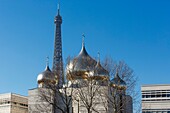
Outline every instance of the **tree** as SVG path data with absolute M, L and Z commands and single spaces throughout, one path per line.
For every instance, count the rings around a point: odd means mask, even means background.
M 29 111 L 34 111 L 42 113 L 71 113 L 72 107 L 72 96 L 73 90 L 72 86 L 69 86 L 68 83 L 65 84 L 61 87 L 58 86 L 56 81 L 56 75 L 49 69 L 48 64 L 45 70 L 45 71 L 40 74 L 40 78 L 39 80 L 38 78 L 38 83 L 39 87 L 37 89 L 33 90 L 32 95 L 33 99 L 29 99 L 34 102 L 33 103 L 34 105 L 30 107 Z M 43 78 L 45 79 L 41 79 L 41 78 L 45 77 Z M 41 77 L 42 75 L 43 77 Z
M 97 81 L 92 78 L 94 77 L 90 77 L 84 80 L 79 80 L 78 85 L 77 83 L 77 87 L 74 92 L 77 95 L 73 95 L 73 98 L 77 100 L 78 99 L 80 103 L 80 105 L 84 107 L 87 110 L 83 110 L 85 111 L 88 113 L 92 113 L 92 111 L 97 112 L 95 113 L 99 113 L 101 112 L 97 110 L 99 109 L 96 109 L 99 104 L 100 97 L 99 93 L 99 89 L 100 90 L 102 89 L 100 85 L 96 82 Z M 84 109 L 80 109 L 82 110 Z
M 135 89 L 137 83 L 137 79 L 138 80 L 133 71 L 127 64 L 123 61 L 116 62 L 112 60 L 113 59 L 108 57 L 106 58 L 105 59 L 103 63 L 103 67 L 104 66 L 106 70 L 108 70 L 110 77 L 109 77 L 111 81 L 115 76 L 117 72 L 118 73 L 120 78 L 124 80 L 126 83 L 126 95 L 130 95 L 132 97 L 133 103 L 133 104 L 135 107 L 139 105 L 138 94 L 136 90 Z M 115 93 L 113 94 L 112 94 L 114 99 L 113 99 L 111 103 L 112 103 L 115 107 L 115 111 L 120 111 L 120 110 L 117 109 L 121 108 L 121 105 L 120 107 L 116 107 L 115 105 L 117 104 L 115 103 L 117 101 L 116 98 L 117 100 L 116 95 L 118 94 L 114 92 L 120 92 L 119 87 L 114 87 L 114 91 L 111 86 L 109 89 L 110 89 L 111 93 Z M 122 103 L 122 106 L 123 107 L 126 103 Z M 127 100 L 125 102 L 129 101 L 128 99 L 124 98 L 125 99 Z M 117 102 L 117 103 L 121 103 L 122 102 Z M 139 108 L 134 108 L 137 109 L 141 109 Z M 111 100 L 110 98 L 109 100 Z M 116 113 L 118 112 L 114 112 Z
M 38 108 L 42 110 L 45 109 L 47 113 L 48 109 L 47 105 L 51 106 L 53 109 L 53 113 L 59 113 L 58 110 L 62 113 L 71 113 L 73 109 L 72 110 L 72 106 L 76 108 L 78 111 L 78 113 L 82 113 L 80 111 L 86 112 L 89 113 L 106 113 L 128 113 L 124 110 L 127 110 L 126 106 L 128 101 L 127 95 L 130 95 L 133 99 L 134 104 L 136 104 L 136 97 L 137 92 L 135 91 L 136 81 L 137 83 L 137 78 L 134 74 L 132 69 L 123 61 L 115 62 L 110 58 L 106 58 L 102 64 L 104 65 L 96 65 L 101 63 L 99 62 L 93 66 L 89 65 L 89 67 L 85 67 L 87 69 L 85 70 L 75 71 L 76 68 L 74 68 L 75 65 L 73 61 L 70 66 L 67 66 L 67 83 L 64 87 L 60 88 L 56 87 L 56 85 L 49 85 L 46 90 L 39 88 L 39 99 L 43 102 L 45 107 L 41 106 L 44 105 L 42 104 L 36 108 Z M 115 78 L 116 73 L 119 74 L 119 79 L 116 85 L 112 83 L 112 79 Z M 92 64 L 91 60 L 86 59 L 86 63 L 85 60 L 86 66 L 88 66 L 88 64 Z M 121 80 L 122 80 L 126 82 L 126 86 L 122 84 Z M 101 75 L 101 71 L 106 73 L 104 74 L 109 76 L 104 76 L 103 77 L 103 72 Z M 110 73 L 108 74 L 105 71 L 105 69 Z M 97 68 L 95 67 L 100 66 Z
M 58 88 L 56 85 L 50 84 L 45 88 L 37 88 L 36 92 L 36 96 L 33 101 L 35 101 L 35 104 L 31 107 L 29 111 L 33 111 L 31 113 L 36 111 L 36 113 L 73 113 L 71 112 L 72 106 L 72 97 L 71 99 L 72 91 L 73 91 L 71 87 L 69 87 L 66 85 L 62 88 Z
M 118 63 L 114 62 L 111 58 L 106 58 L 103 63 L 103 67 L 109 72 L 108 77 L 105 81 L 96 79 L 96 77 L 98 77 L 95 72 L 96 70 L 95 65 L 93 68 L 91 65 L 85 69 L 88 71 L 83 71 L 75 72 L 71 69 L 70 71 L 71 78 L 77 82 L 77 86 L 76 91 L 73 91 L 78 95 L 73 95 L 75 96 L 74 98 L 78 97 L 83 107 L 88 111 L 85 111 L 89 113 L 96 112 L 100 112 L 99 109 L 96 109 L 96 105 L 97 106 L 102 103 L 103 106 L 106 112 L 120 113 L 124 113 L 126 109 L 127 110 L 128 110 L 126 105 L 128 105 L 127 103 L 131 100 L 130 95 L 135 103 L 136 95 L 136 93 L 135 88 L 137 80 L 136 76 L 134 74 L 132 69 L 123 61 L 119 61 Z M 123 84 L 119 84 L 120 81 L 118 81 L 117 86 L 111 86 L 111 80 L 116 77 L 115 76 L 116 72 L 120 74 L 119 75 L 120 80 L 124 80 L 126 82 L 126 86 L 120 87 Z M 90 60 L 86 60 L 86 63 L 91 64 L 92 64 Z M 73 63 L 71 68 L 73 70 L 75 65 Z M 102 84 L 103 81 L 106 85 L 102 86 L 101 82 Z M 80 77 L 83 77 L 83 79 L 80 79 Z M 77 80 L 76 77 L 79 77 Z M 134 108 L 129 108 L 132 109 Z
M 99 92 L 103 91 L 107 92 L 108 78 L 108 72 L 100 65 L 100 61 L 96 62 L 88 56 L 85 57 L 85 56 L 79 59 L 78 58 L 73 60 L 74 61 L 70 63 L 67 68 L 67 76 L 68 80 L 73 81 L 74 81 L 76 87 L 74 89 L 73 100 L 78 100 L 78 107 L 82 107 L 78 109 L 80 112 L 85 112 L 90 113 L 94 112 L 96 113 L 100 113 L 105 111 L 105 109 L 103 105 L 101 107 L 101 103 L 102 101 L 105 105 L 105 108 L 107 105 L 106 98 L 103 97 L 105 96 L 101 96 Z M 77 106 L 76 104 L 75 106 Z

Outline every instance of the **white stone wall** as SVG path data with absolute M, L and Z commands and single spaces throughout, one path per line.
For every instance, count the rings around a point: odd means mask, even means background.
M 28 92 L 29 97 L 28 95 L 28 103 L 29 107 L 28 109 L 29 113 L 51 113 L 54 111 L 52 110 L 55 109 L 57 113 L 62 113 L 61 110 L 57 109 L 57 107 L 58 107 L 63 110 L 64 110 L 65 104 L 62 102 L 65 101 L 61 99 L 61 95 L 58 93 L 56 93 L 56 105 L 53 105 L 56 107 L 54 108 L 53 107 L 50 103 L 53 103 L 53 91 L 49 89 L 45 88 L 38 88 L 30 90 Z
M 11 94 L 9 93 L 7 94 L 0 94 L 0 113 L 10 113 L 11 109 L 11 107 L 10 109 L 11 104 L 7 102 L 11 100 Z
M 6 93 L 8 94 L 0 94 L 0 113 L 28 113 L 28 102 L 27 97 L 16 94 L 10 93 Z
M 29 113 L 52 113 L 52 106 L 48 106 L 50 105 L 44 101 L 46 100 L 42 101 L 40 98 L 39 92 L 38 88 L 36 89 L 29 90 L 28 95 Z M 109 105 L 108 100 L 109 102 L 108 96 L 105 96 L 109 94 L 108 87 L 106 86 L 99 86 L 99 88 L 96 92 L 95 96 L 92 103 L 93 104 L 93 108 L 100 113 L 113 113 L 113 109 L 114 110 L 112 105 Z M 73 96 L 72 97 L 70 108 L 70 111 L 74 110 L 73 111 L 73 113 L 78 113 L 78 109 L 79 111 L 79 113 L 87 113 L 87 110 L 83 101 L 80 99 L 78 91 L 80 89 L 74 88 L 67 88 L 67 91 L 61 89 L 60 91 L 64 93 L 67 93 L 67 97 L 70 98 L 69 95 Z M 132 98 L 128 97 L 126 100 L 125 97 L 127 96 L 123 97 L 123 102 L 127 104 L 127 106 L 125 106 L 124 111 L 121 113 L 133 113 L 132 110 Z M 56 96 L 57 100 L 57 104 L 59 104 L 61 108 L 64 108 L 65 106 L 65 104 L 64 104 L 60 94 L 57 94 Z M 81 90 L 85 93 L 85 97 L 86 95 L 88 100 L 90 98 L 88 92 L 87 87 L 83 87 Z M 58 109 L 57 113 L 61 113 L 60 109 L 59 111 Z M 71 91 L 73 91 L 73 95 L 71 95 Z M 96 113 L 94 110 L 92 113 Z M 47 93 L 46 93 L 47 95 L 49 94 Z M 111 96 L 110 94 L 109 96 Z M 41 108 L 43 109 L 40 109 Z M 46 111 L 47 110 L 49 111 Z
M 99 93 L 95 95 L 95 98 L 92 103 L 93 103 L 94 106 L 93 106 L 95 110 L 99 112 L 100 113 L 114 113 L 114 102 L 113 104 L 114 99 L 112 95 L 110 94 L 108 90 L 109 90 L 107 86 L 100 86 L 99 90 L 98 91 Z M 87 109 L 86 109 L 85 105 L 79 97 L 79 95 L 78 91 L 75 90 L 80 90 L 78 89 L 73 89 L 76 91 L 74 91 L 73 98 L 74 98 L 72 104 L 73 102 L 73 113 L 83 113 L 87 113 Z M 132 98 L 130 96 L 124 95 L 122 97 L 122 101 L 123 105 L 122 112 L 120 112 L 120 108 L 118 111 L 118 113 L 129 113 L 133 113 L 133 107 Z M 86 87 L 81 89 L 83 90 L 82 91 L 89 93 L 88 92 Z M 120 104 L 119 95 L 116 100 L 118 101 L 117 104 Z M 94 111 L 92 111 L 92 113 L 97 113 Z M 76 95 L 77 97 L 76 99 L 75 97 Z M 112 99 L 112 103 L 111 101 Z M 78 111 L 79 109 L 79 112 Z
M 81 92 L 82 91 L 84 92 L 84 96 L 88 95 L 87 96 L 86 98 L 88 101 L 88 103 L 92 103 L 93 104 L 92 106 L 95 110 L 100 112 L 101 113 L 106 113 L 106 109 L 108 109 L 107 100 L 105 95 L 104 97 L 104 93 L 107 93 L 107 87 L 103 86 L 100 86 L 98 92 L 97 90 L 94 98 L 93 101 L 90 101 L 89 98 L 90 98 L 88 94 L 88 88 L 86 87 L 81 88 Z M 84 103 L 82 98 L 80 97 L 79 96 L 79 92 L 80 90 L 75 88 L 74 90 L 73 99 L 73 103 L 72 101 L 73 107 L 73 113 L 78 113 L 78 109 L 79 111 L 79 113 L 87 113 L 87 110 Z M 92 113 L 96 113 L 94 110 Z M 93 93 L 92 91 L 91 93 Z
M 52 108 L 49 104 L 49 103 L 44 100 L 41 99 L 40 92 L 38 88 L 34 89 L 32 89 L 28 91 L 28 104 L 29 108 L 28 106 L 28 112 L 31 113 L 52 113 Z

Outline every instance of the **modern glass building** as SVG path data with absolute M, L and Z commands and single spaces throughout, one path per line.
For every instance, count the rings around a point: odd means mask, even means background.
M 170 84 L 163 84 L 161 85 L 144 85 L 141 87 L 142 99 L 142 113 L 170 113 Z

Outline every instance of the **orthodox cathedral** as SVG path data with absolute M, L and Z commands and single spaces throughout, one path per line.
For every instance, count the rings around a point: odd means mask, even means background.
M 62 18 L 60 14 L 60 10 L 58 5 L 58 13 L 55 18 L 54 22 L 56 26 L 55 31 L 55 39 L 54 46 L 53 65 L 51 70 L 49 67 L 48 61 L 46 67 L 44 71 L 38 75 L 37 80 L 38 87 L 28 91 L 28 112 L 31 113 L 133 113 L 132 106 L 132 98 L 126 94 L 126 82 L 120 78 L 118 71 L 114 78 L 110 80 L 109 76 L 109 72 L 101 65 L 100 60 L 100 56 L 97 61 L 90 56 L 86 50 L 84 40 L 82 42 L 82 46 L 81 50 L 77 56 L 69 61 L 66 67 L 66 70 L 63 66 L 62 49 L 62 43 L 61 30 Z M 64 74 L 64 70 L 66 71 Z

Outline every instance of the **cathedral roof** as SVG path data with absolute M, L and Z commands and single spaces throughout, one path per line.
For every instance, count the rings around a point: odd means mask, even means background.
M 100 60 L 99 60 L 96 65 L 94 71 L 95 78 L 96 77 L 99 79 L 107 79 L 109 75 L 109 72 L 101 66 Z
M 79 52 L 78 56 L 75 57 L 67 66 L 67 78 L 70 79 L 87 79 L 88 77 L 92 77 L 93 79 L 100 80 L 104 80 L 108 79 L 109 74 L 108 71 L 103 68 L 100 63 L 100 59 L 98 62 L 91 57 L 86 50 L 84 43 L 84 41 L 83 39 L 81 51 Z
M 90 72 L 94 70 L 95 66 L 97 63 L 87 52 L 85 46 L 83 41 L 82 46 L 80 53 L 67 65 L 67 74 L 69 70 L 73 75 L 74 73 L 74 76 L 78 76 L 75 78 L 79 77 L 81 78 L 84 77 L 82 78 L 89 76 L 84 73 Z
M 84 45 L 83 45 L 81 50 L 78 56 L 73 59 L 73 63 L 74 67 L 73 70 L 76 71 L 89 71 L 93 70 L 95 65 L 96 65 L 97 62 L 90 56 L 89 55 L 86 50 Z
M 119 77 L 118 72 L 116 72 L 115 77 L 111 80 L 111 84 L 117 86 L 126 86 L 126 82 Z
M 47 65 L 44 71 L 38 75 L 37 80 L 38 84 L 44 83 L 43 84 L 55 83 L 56 81 L 55 82 L 55 77 L 53 73 L 50 69 L 48 65 Z

